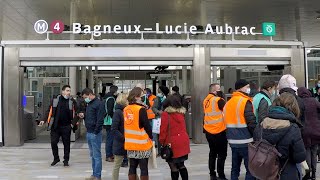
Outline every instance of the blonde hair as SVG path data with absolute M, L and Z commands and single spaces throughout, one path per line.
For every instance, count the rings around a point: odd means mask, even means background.
M 128 104 L 128 99 L 127 101 L 128 95 L 127 93 L 120 93 L 117 98 L 116 101 L 116 103 L 120 105 L 127 106 Z

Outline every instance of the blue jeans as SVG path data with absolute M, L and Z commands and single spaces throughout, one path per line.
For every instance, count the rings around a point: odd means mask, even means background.
M 99 134 L 87 133 L 87 138 L 90 154 L 90 156 L 92 160 L 92 164 L 93 174 L 92 174 L 94 177 L 101 178 L 102 164 L 101 150 L 102 138 L 102 133 L 100 132 Z
M 112 126 L 108 125 L 106 127 L 106 139 L 105 148 L 106 158 L 114 157 L 113 156 L 112 150 L 113 144 L 113 134 L 111 132 L 111 127 Z
M 232 165 L 231 176 L 231 180 L 238 180 L 240 174 L 240 170 L 243 158 L 244 162 L 246 170 L 246 175 L 245 180 L 253 180 L 255 179 L 251 174 L 249 171 L 248 166 L 248 147 L 243 147 L 239 148 L 231 148 L 232 150 Z

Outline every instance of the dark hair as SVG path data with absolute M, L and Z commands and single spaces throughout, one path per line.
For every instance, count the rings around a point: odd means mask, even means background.
M 86 88 L 82 91 L 82 95 L 88 95 L 93 94 L 93 92 L 90 88 Z
M 111 87 L 110 85 L 110 90 L 108 90 L 112 93 L 115 93 L 118 89 L 118 87 L 114 85 L 112 85 Z
M 136 97 L 140 97 L 142 93 L 143 90 L 139 87 L 134 87 L 136 88 L 133 88 L 130 92 L 128 96 L 128 98 L 127 98 L 129 103 L 135 103 L 136 101 L 135 97 L 136 99 Z
M 273 81 L 267 80 L 269 81 L 265 81 L 262 86 L 261 88 L 267 90 L 269 89 L 267 88 L 271 88 L 276 86 L 276 85 L 275 81 Z
M 234 90 L 231 88 L 230 88 L 228 89 L 228 93 L 230 93 Z
M 285 108 L 294 114 L 297 118 L 300 117 L 300 110 L 299 105 L 297 101 L 295 96 L 290 93 L 286 92 L 283 92 L 279 97 L 275 99 L 272 105 L 275 106 L 280 106 Z
M 182 105 L 180 96 L 173 94 L 175 95 L 172 95 L 168 96 L 164 102 L 163 107 L 168 107 L 170 106 L 177 109 L 182 107 Z
M 179 92 L 179 87 L 178 86 L 174 86 L 173 88 L 172 86 L 172 90 L 176 92 Z
M 151 90 L 152 89 L 146 88 L 145 87 L 145 91 L 150 94 L 152 93 Z
M 70 85 L 65 85 L 62 87 L 62 91 L 65 91 L 67 87 L 68 88 L 71 88 Z

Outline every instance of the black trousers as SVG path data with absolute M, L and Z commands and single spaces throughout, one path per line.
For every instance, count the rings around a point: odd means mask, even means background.
M 218 176 L 221 178 L 225 178 L 224 168 L 227 155 L 227 150 L 228 142 L 226 136 L 226 131 L 224 131 L 218 134 L 214 134 L 206 133 L 206 137 L 209 145 L 210 150 L 209 155 L 209 163 L 210 176 L 216 176 L 216 162 L 217 164 L 217 168 Z
M 52 151 L 54 158 L 54 160 L 60 160 L 59 155 L 58 149 L 58 145 L 60 137 L 62 137 L 62 141 L 64 146 L 64 161 L 68 162 L 70 157 L 70 152 L 71 134 L 71 125 L 69 126 L 59 127 L 56 129 L 52 129 L 51 132 L 51 145 Z

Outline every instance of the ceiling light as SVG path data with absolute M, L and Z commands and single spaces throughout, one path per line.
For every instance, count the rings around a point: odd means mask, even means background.
M 318 15 L 316 19 L 319 20 L 320 20 L 320 14 L 319 17 Z

